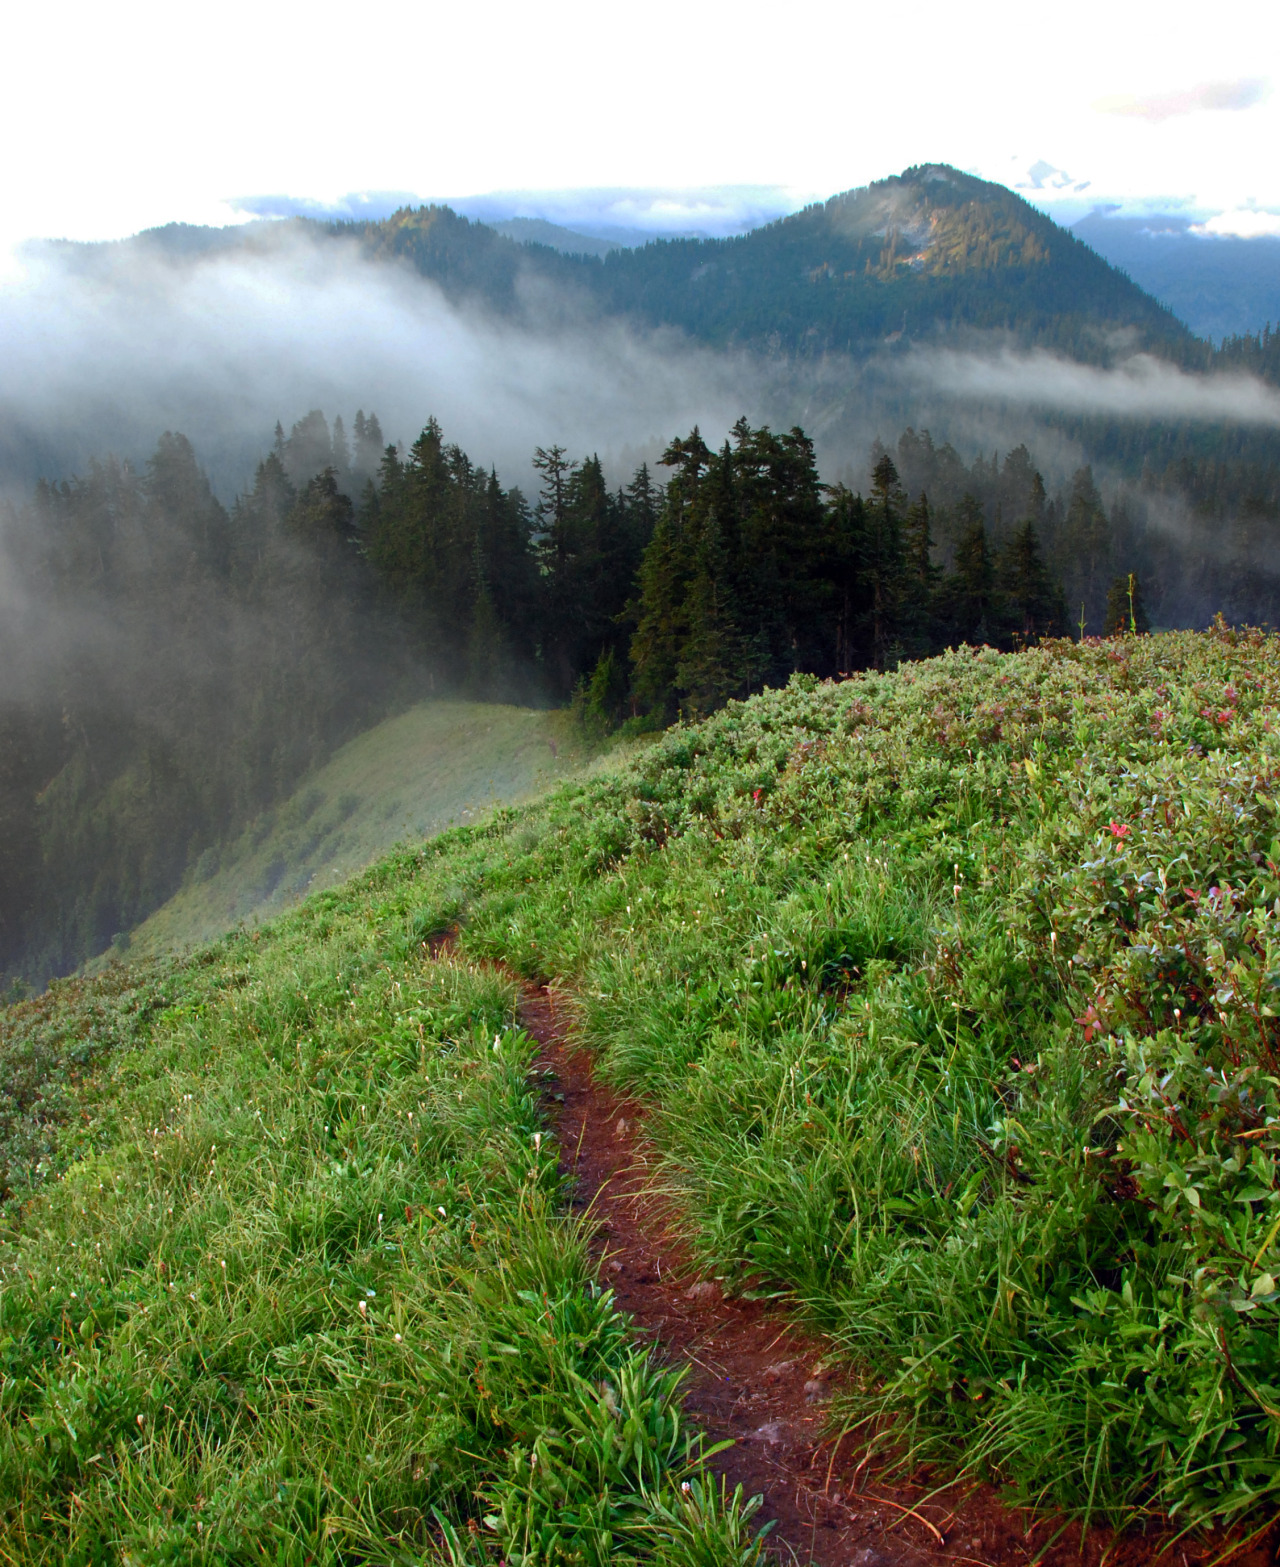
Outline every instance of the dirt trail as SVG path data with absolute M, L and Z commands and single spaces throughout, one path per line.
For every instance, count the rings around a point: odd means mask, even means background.
M 732 1439 L 735 1445 L 714 1461 L 713 1468 L 765 1500 L 756 1521 L 774 1520 L 772 1554 L 821 1567 L 921 1567 L 946 1561 L 986 1567 L 1083 1567 L 1133 1567 L 1158 1562 L 1176 1567 L 1232 1561 L 1233 1567 L 1271 1567 L 1280 1541 L 1280 1525 L 1231 1554 L 1224 1540 L 1185 1539 L 1170 1547 L 1164 1539 L 1080 1529 L 1004 1506 L 987 1486 L 940 1491 L 890 1484 L 850 1439 L 834 1446 L 824 1434 L 824 1405 L 834 1384 L 823 1363 L 828 1347 L 796 1327 L 779 1307 L 723 1297 L 715 1283 L 699 1279 L 676 1235 L 675 1213 L 651 1191 L 652 1149 L 645 1136 L 643 1108 L 594 1081 L 589 1055 L 572 1041 L 570 1005 L 547 989 L 526 985 L 520 1009 L 521 1023 L 541 1044 L 541 1070 L 576 1208 L 590 1207 L 598 1220 L 602 1275 L 638 1328 L 667 1363 L 688 1363 L 686 1410 L 712 1440 Z

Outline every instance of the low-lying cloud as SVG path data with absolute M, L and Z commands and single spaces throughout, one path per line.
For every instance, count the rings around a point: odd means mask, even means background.
M 533 448 L 558 443 L 575 456 L 598 450 L 614 480 L 624 481 L 640 457 L 654 458 L 672 436 L 699 424 L 710 441 L 722 438 L 737 417 L 809 429 L 829 474 L 862 461 L 875 434 L 891 439 L 908 424 L 983 450 L 1027 442 L 1051 479 L 1084 459 L 1074 439 L 1052 425 L 1060 413 L 1280 427 L 1280 391 L 1244 374 L 1194 375 L 1142 354 L 1105 369 L 1006 345 L 946 351 L 921 347 L 857 362 L 838 355 L 814 362 L 711 350 L 668 330 L 643 331 L 601 315 L 591 300 L 551 293 L 531 282 L 514 316 L 453 300 L 405 265 L 367 260 L 353 241 L 317 239 L 295 229 L 267 225 L 223 245 L 177 256 L 149 244 L 34 248 L 20 277 L 0 287 L 0 479 L 19 498 L 37 477 L 62 478 L 109 452 L 143 461 L 166 428 L 188 434 L 224 501 L 248 485 L 279 419 L 287 429 L 308 410 L 377 412 L 387 439 L 410 443 L 432 414 L 475 461 L 496 467 L 504 484 L 530 485 Z
M 1188 231 L 1198 236 L 1248 239 L 1269 238 L 1280 238 L 1280 214 L 1258 209 L 1242 209 L 1238 208 L 1218 214 L 1199 224 L 1192 225 Z
M 1045 352 L 1024 353 L 1009 349 L 986 354 L 921 349 L 906 359 L 900 373 L 908 382 L 957 399 L 973 399 L 1047 411 L 1141 419 L 1221 423 L 1280 428 L 1280 391 L 1250 375 L 1235 373 L 1196 376 L 1146 354 L 1137 354 L 1109 369 L 1083 364 Z
M 642 334 L 593 315 L 587 303 L 529 298 L 523 318 L 511 320 L 449 301 L 437 287 L 401 265 L 366 261 L 352 242 L 315 240 L 282 231 L 262 244 L 176 259 L 132 244 L 92 250 L 42 248 L 29 252 L 24 274 L 0 290 L 0 470 L 25 489 L 37 475 L 59 477 L 108 451 L 143 458 L 165 428 L 187 433 L 224 497 L 247 483 L 278 418 L 287 426 L 311 407 L 350 417 L 357 407 L 378 412 L 386 438 L 411 442 L 431 414 L 480 463 L 497 466 L 506 483 L 522 481 L 534 446 L 558 443 L 577 453 L 643 449 L 697 423 L 722 433 L 740 413 L 760 414 L 759 380 L 748 361 L 699 349 L 663 332 Z

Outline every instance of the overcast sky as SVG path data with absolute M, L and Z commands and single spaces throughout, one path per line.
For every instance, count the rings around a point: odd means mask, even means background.
M 231 222 L 237 198 L 282 194 L 324 202 L 356 190 L 393 190 L 448 197 L 519 188 L 777 186 L 789 202 L 840 191 L 922 161 L 945 161 L 1016 186 L 1044 204 L 1078 212 L 1104 198 L 1188 208 L 1233 232 L 1280 230 L 1280 3 L 1275 0 L 1220 0 L 1210 8 L 1183 0 L 1089 0 L 1063 7 L 991 0 L 779 5 L 776 0 L 649 0 L 628 6 L 576 0 L 512 3 L 385 0 L 372 8 L 326 0 L 225 0 L 218 6 L 175 5 L 172 0 L 51 0 L 6 8 L 0 126 L 4 156 L 0 241 L 35 235 L 109 238 L 168 221 Z

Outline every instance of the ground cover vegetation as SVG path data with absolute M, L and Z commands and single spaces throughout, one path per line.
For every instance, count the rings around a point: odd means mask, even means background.
M 499 804 L 523 800 L 543 791 L 556 779 L 585 765 L 589 749 L 560 711 L 441 699 L 418 704 L 368 729 L 341 747 L 323 767 L 306 775 L 291 795 L 251 820 L 239 837 L 204 850 L 187 872 L 177 892 L 110 950 L 106 958 L 154 956 L 216 938 L 240 923 L 252 924 L 287 910 L 308 894 L 334 887 L 376 862 L 400 842 L 427 837 L 452 825 L 475 820 Z
M 1280 436 L 1264 427 L 1045 412 L 1042 438 L 1093 462 L 1048 495 L 1026 448 L 968 459 L 917 430 L 837 473 L 849 495 L 819 486 L 805 435 L 739 429 L 728 450 L 702 453 L 697 431 L 672 444 L 673 463 L 614 486 L 596 458 L 550 445 L 538 454 L 535 496 L 480 468 L 432 422 L 410 446 L 389 448 L 377 418 L 360 411 L 349 425 L 313 410 L 284 432 L 231 507 L 214 498 L 186 438 L 166 434 L 142 472 L 108 458 L 0 516 L 7 594 L 0 653 L 0 988 L 67 972 L 135 926 L 354 734 L 432 694 L 574 707 L 594 737 L 620 722 L 697 715 L 797 668 L 822 675 L 929 653 L 964 639 L 1004 646 L 1054 628 L 1111 629 L 1130 573 L 1156 626 L 1277 622 Z M 592 259 L 521 244 L 436 206 L 357 226 L 298 222 L 313 243 L 361 247 L 368 266 L 410 264 L 452 298 L 545 329 L 538 302 L 553 292 L 563 321 L 589 313 L 744 351 L 836 445 L 851 408 L 882 410 L 886 432 L 910 418 L 919 394 L 895 380 L 895 356 L 926 350 L 1035 348 L 1102 365 L 1141 350 L 1185 369 L 1276 377 L 1276 335 L 1268 328 L 1211 347 L 1075 238 L 1007 189 L 928 164 L 730 240 L 661 242 Z M 292 224 L 223 232 L 172 226 L 123 243 L 153 263 L 187 267 L 239 250 L 249 264 L 292 236 Z M 51 434 L 22 455 L 23 436 L 7 458 L 13 473 L 39 471 L 59 445 Z M 962 415 L 974 428 L 1000 428 L 1009 411 L 975 395 Z M 58 247 L 75 270 L 88 273 L 120 247 Z M 828 356 L 847 354 L 864 392 L 849 403 L 847 378 Z M 888 455 L 899 479 L 873 478 Z
M 838 1418 L 902 1456 L 994 1475 L 1022 1496 L 1103 1518 L 1165 1511 L 1185 1521 L 1272 1515 L 1280 1492 L 1280 1222 L 1276 922 L 1280 914 L 1280 841 L 1276 797 L 1280 648 L 1269 636 L 1220 630 L 1051 645 L 1012 655 L 967 650 L 837 685 L 804 678 L 664 737 L 619 777 L 567 787 L 545 804 L 438 847 L 438 917 L 460 920 L 464 947 L 571 986 L 600 1071 L 650 1102 L 670 1184 L 685 1205 L 697 1254 L 728 1286 L 781 1291 L 800 1304 L 861 1369 Z
M 464 1554 L 476 1526 L 525 1551 L 556 1507 L 588 1538 L 596 1432 L 624 1429 L 625 1334 L 592 1285 L 581 1234 L 557 1218 L 554 1162 L 529 1088 L 530 1045 L 511 1024 L 512 987 L 475 960 L 494 959 L 568 989 L 601 1072 L 648 1102 L 664 1179 L 683 1207 L 696 1257 L 729 1288 L 780 1294 L 828 1334 L 853 1368 L 833 1420 L 906 1462 L 995 1477 L 1015 1495 L 1098 1519 L 1266 1520 L 1280 1496 L 1280 967 L 1280 647 L 1271 635 L 1215 630 L 1057 642 L 1015 653 L 967 649 L 834 683 L 806 676 L 668 732 L 626 763 L 412 848 L 255 935 L 239 934 L 188 959 L 67 982 L 2 1014 L 8 1221 L 1 1250 L 5 1420 L 0 1482 L 11 1559 L 85 1560 L 110 1539 L 249 1561 L 254 1541 L 386 1561 L 447 1519 Z M 653 1512 L 630 1480 L 607 1491 L 622 1549 L 715 1561 L 748 1547 L 740 1515 L 702 1487 L 681 1503 L 677 1462 Z M 425 962 L 423 940 L 454 926 L 468 964 Z M 675 1407 L 664 1382 L 643 1420 L 660 1451 Z M 669 1544 L 678 1523 L 714 1545 Z
M 404 857 L 258 933 L 235 935 L 183 962 L 166 961 L 69 982 L 0 1014 L 0 1157 L 7 1172 L 0 1235 L 0 1561 L 15 1564 L 308 1563 L 658 1563 L 748 1567 L 758 1556 L 747 1503 L 704 1477 L 699 1440 L 681 1417 L 678 1377 L 631 1342 L 625 1321 L 593 1277 L 582 1223 L 564 1216 L 554 1146 L 544 1135 L 529 1038 L 514 1024 L 514 984 L 491 969 L 429 955 L 434 917 Z
M 820 674 L 942 644 L 951 635 L 1003 636 L 1044 629 L 1057 611 L 1031 531 L 1013 549 L 1005 584 L 972 498 L 961 561 L 955 580 L 928 564 L 928 502 L 912 513 L 886 468 L 871 502 L 821 485 L 808 438 L 740 427 L 714 461 L 696 431 L 667 454 L 682 476 L 668 495 L 643 465 L 628 486 L 611 492 L 597 457 L 575 460 L 555 445 L 534 455 L 541 491 L 532 503 L 475 466 L 432 420 L 407 453 L 384 444 L 376 416 L 357 413 L 350 442 L 342 422 L 314 411 L 277 437 L 248 490 L 229 510 L 216 501 L 185 437 L 166 434 L 142 474 L 116 461 L 95 465 L 85 478 L 39 488 L 32 504 L 4 521 L 13 610 L 0 629 L 0 972 L 43 984 L 126 934 L 352 736 L 424 696 L 560 705 L 575 695 L 584 726 L 599 735 L 629 716 L 657 725 L 681 707 L 694 713 L 802 667 Z M 634 679 L 638 620 L 651 642 Z

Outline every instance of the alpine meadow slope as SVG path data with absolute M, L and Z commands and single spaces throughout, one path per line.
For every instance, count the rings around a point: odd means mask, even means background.
M 557 1542 L 586 1561 L 744 1561 L 751 1549 L 740 1511 L 705 1487 L 677 1429 L 674 1387 L 630 1348 L 561 1202 L 507 981 L 480 960 L 496 960 L 576 994 L 581 1032 L 606 1080 L 646 1100 L 665 1184 L 681 1203 L 698 1263 L 732 1290 L 764 1289 L 787 1301 L 859 1371 L 832 1420 L 900 1460 L 995 1477 L 1012 1496 L 1093 1519 L 1265 1523 L 1280 1497 L 1280 1199 L 1275 1162 L 1280 1142 L 1280 645 L 1273 636 L 1216 630 L 1047 644 L 1018 654 L 969 649 L 832 684 L 805 676 L 666 735 L 618 768 L 411 847 L 270 925 L 170 962 L 68 982 L 3 1014 L 3 1147 L 10 1197 L 2 1248 L 6 1416 L 0 1482 L 10 1561 L 88 1561 L 104 1549 L 241 1563 L 267 1541 L 283 1561 L 541 1561 Z M 458 956 L 433 958 L 434 938 L 453 928 Z
M 420 839 L 545 789 L 552 781 L 583 762 L 571 732 L 558 713 L 491 703 L 437 701 L 418 705 L 367 730 L 340 748 L 283 801 L 255 818 L 234 841 L 206 849 L 193 864 L 180 890 L 129 934 L 128 952 L 149 955 L 217 938 L 242 921 L 259 921 L 366 868 L 400 841 Z

